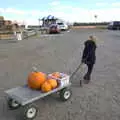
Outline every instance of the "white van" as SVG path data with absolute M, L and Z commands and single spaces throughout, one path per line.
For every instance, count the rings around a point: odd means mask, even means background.
M 58 22 L 57 24 L 59 25 L 60 29 L 61 30 L 65 30 L 63 31 L 68 30 L 68 25 L 62 22 Z

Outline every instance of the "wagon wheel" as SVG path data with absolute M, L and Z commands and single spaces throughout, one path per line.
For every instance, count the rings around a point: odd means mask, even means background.
M 23 120 L 32 120 L 37 116 L 38 110 L 36 106 L 32 104 L 30 105 L 28 105 L 24 106 L 21 112 L 22 112 L 22 116 Z
M 15 100 L 11 98 L 9 98 L 8 101 L 8 105 L 9 109 L 14 110 L 20 107 L 20 104 Z
M 66 101 L 71 98 L 72 92 L 69 88 L 65 88 L 61 90 L 60 93 L 60 97 L 62 101 Z

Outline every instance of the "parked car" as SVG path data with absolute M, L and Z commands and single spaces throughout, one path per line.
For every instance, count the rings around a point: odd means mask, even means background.
M 49 33 L 60 33 L 60 29 L 58 25 L 56 24 L 51 24 L 49 27 Z
M 111 22 L 108 26 L 108 29 L 111 30 L 120 30 L 120 21 L 115 21 Z
M 59 25 L 60 29 L 60 30 L 64 31 L 68 30 L 68 26 L 64 23 L 62 22 L 58 22 L 60 23 L 56 23 Z

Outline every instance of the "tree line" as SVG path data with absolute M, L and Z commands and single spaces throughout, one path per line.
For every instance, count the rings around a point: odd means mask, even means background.
M 110 23 L 108 22 L 104 22 L 94 23 L 96 22 L 90 23 L 82 23 L 76 22 L 72 24 L 74 25 L 72 26 L 88 26 L 93 25 L 91 26 L 98 25 L 108 25 Z

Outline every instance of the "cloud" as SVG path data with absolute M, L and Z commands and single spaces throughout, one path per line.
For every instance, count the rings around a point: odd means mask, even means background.
M 116 2 L 111 4 L 113 5 L 111 6 L 116 7 L 120 7 L 120 2 Z
M 107 2 L 99 2 L 95 4 L 97 5 L 96 6 L 102 7 L 110 4 L 106 3 Z
M 20 10 L 12 8 L 0 8 L 0 12 L 4 14 L 6 13 L 11 14 L 11 13 L 14 14 L 23 15 L 28 14 L 27 11 L 23 10 Z
M 116 7 L 120 7 L 120 2 L 99 2 L 95 4 L 97 5 L 95 6 L 102 7 L 110 7 L 111 8 Z
M 8 8 L 4 10 L 6 14 L 7 13 L 10 13 L 22 15 L 27 14 L 27 12 L 23 10 L 19 10 L 11 8 Z
M 0 8 L 0 13 L 3 13 L 4 11 L 4 9 L 2 8 Z
M 93 14 L 97 14 L 98 16 L 98 21 L 109 21 L 120 20 L 120 15 L 117 14 L 120 12 L 120 8 L 106 8 L 104 9 L 92 10 L 92 12 Z
M 66 13 L 63 11 L 58 14 L 57 15 L 57 11 L 56 14 L 57 16 L 64 19 L 69 21 L 72 22 L 76 21 L 79 22 L 95 22 L 94 14 L 95 15 L 97 15 L 98 16 L 97 21 L 100 22 L 109 21 L 107 22 L 115 20 L 120 20 L 120 15 L 117 14 L 120 13 L 120 8 L 110 8 L 98 9 L 88 10 L 90 9 L 76 8 L 72 8 L 69 13 Z
M 60 1 L 53 1 L 49 4 L 52 6 L 56 6 L 60 5 Z
M 27 21 L 24 23 L 29 24 L 37 24 L 38 26 L 38 19 L 43 17 L 46 16 L 50 15 L 50 14 L 55 16 L 66 21 L 73 22 L 95 22 L 94 14 L 98 16 L 97 20 L 98 22 L 111 21 L 116 20 L 120 20 L 120 15 L 117 13 L 120 13 L 120 8 L 111 8 L 91 9 L 91 10 L 86 8 L 82 8 L 76 7 L 76 8 L 69 5 L 59 5 L 57 6 L 52 7 L 51 11 L 43 10 L 45 11 L 35 10 L 20 10 L 13 8 L 5 8 L 7 9 L 0 8 L 0 12 L 5 16 L 5 19 L 8 19 L 22 21 Z M 114 7 L 117 4 L 113 4 Z

